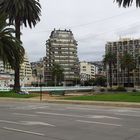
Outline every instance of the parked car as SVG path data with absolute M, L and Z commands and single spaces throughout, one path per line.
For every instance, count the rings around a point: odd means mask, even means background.
M 27 91 L 21 91 L 17 94 L 29 94 L 29 92 Z

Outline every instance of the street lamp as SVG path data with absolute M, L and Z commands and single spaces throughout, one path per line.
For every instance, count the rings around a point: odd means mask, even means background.
M 40 82 L 39 86 L 40 84 L 40 101 L 42 101 L 42 87 L 41 83 L 42 75 L 40 74 L 39 76 Z

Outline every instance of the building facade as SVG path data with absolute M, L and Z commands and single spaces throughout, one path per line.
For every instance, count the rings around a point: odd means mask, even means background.
M 140 39 L 131 39 L 125 38 L 127 39 L 121 39 L 118 41 L 111 42 L 107 42 L 106 47 L 106 55 L 109 51 L 110 52 L 116 56 L 116 61 L 114 65 L 112 67 L 112 85 L 119 86 L 128 86 L 128 74 L 126 70 L 124 70 L 122 71 L 120 60 L 121 62 L 120 58 L 126 53 L 128 53 L 132 55 L 135 61 L 135 69 L 132 70 L 129 75 L 130 86 L 135 87 L 140 87 Z M 109 83 L 110 79 L 109 72 L 109 68 L 107 65 L 107 83 Z
M 29 62 L 27 54 L 26 53 L 24 57 L 24 61 L 21 65 L 20 70 L 20 82 L 22 87 L 26 86 L 30 86 L 32 82 L 32 71 L 30 62 Z
M 2 60 L 1 62 L 0 60 L 0 83 L 1 87 L 8 87 L 14 85 L 14 70 L 12 70 L 10 66 L 7 64 L 5 67 Z M 27 53 L 24 57 L 24 61 L 21 65 L 20 72 L 20 83 L 22 87 L 26 86 L 30 86 L 32 81 L 32 72 L 30 64 L 27 57 Z
M 32 81 L 32 85 L 37 86 L 39 86 L 40 81 L 42 83 L 40 84 L 45 84 L 44 80 L 45 66 L 46 61 L 46 57 L 43 57 L 45 58 L 38 60 L 40 61 L 32 62 L 31 63 L 32 74 L 33 80 Z
M 63 83 L 67 85 L 72 84 L 72 81 L 76 78 L 77 78 L 79 70 L 79 66 L 77 52 L 77 42 L 74 38 L 72 31 L 68 30 L 56 30 L 54 29 L 51 34 L 49 39 L 47 40 L 46 45 L 46 57 L 47 57 L 46 61 L 45 78 L 45 82 L 53 80 L 52 79 L 52 71 L 51 71 L 54 64 L 56 64 L 61 65 L 61 66 L 64 70 L 63 75 L 64 73 L 64 79 Z
M 97 71 L 96 75 L 96 79 L 98 77 L 106 77 L 106 74 L 104 66 L 103 61 L 91 61 L 90 63 L 94 65 L 95 66 L 96 66 Z
M 83 61 L 81 62 L 80 63 L 80 80 L 84 82 L 85 81 L 87 81 L 91 79 L 95 79 L 96 75 L 98 72 L 98 67 L 94 64 L 90 62 Z

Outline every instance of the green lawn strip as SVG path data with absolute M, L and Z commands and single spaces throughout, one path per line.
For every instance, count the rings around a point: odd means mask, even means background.
M 108 93 L 92 95 L 76 96 L 63 98 L 63 99 L 70 100 L 81 100 L 85 101 L 83 100 L 88 101 L 112 101 L 127 102 L 140 102 L 140 91 L 139 93 L 137 92 L 133 93 Z
M 10 91 L 8 92 L 0 92 L 0 97 L 4 97 L 13 98 L 30 98 L 35 97 L 40 95 L 38 94 L 18 94 L 14 92 Z

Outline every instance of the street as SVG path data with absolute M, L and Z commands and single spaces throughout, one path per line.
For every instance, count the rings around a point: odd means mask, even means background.
M 87 105 L 62 104 L 46 103 L 24 102 L 8 101 L 0 100 L 0 140 L 140 140 L 140 109 L 136 108 L 130 108 L 110 107 Z

